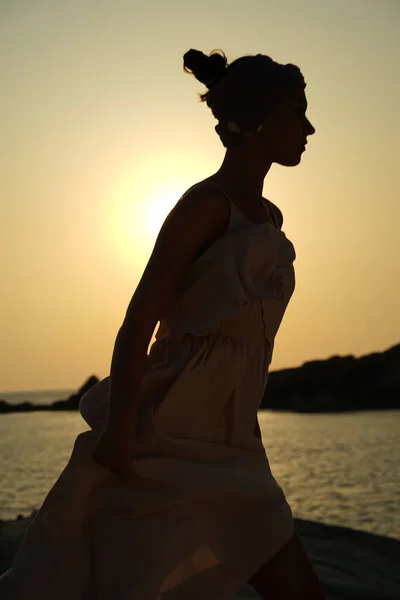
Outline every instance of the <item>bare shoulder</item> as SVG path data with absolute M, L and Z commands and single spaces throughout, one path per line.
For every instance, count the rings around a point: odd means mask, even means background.
M 124 322 L 140 323 L 141 328 L 151 335 L 157 321 L 162 317 L 174 296 L 180 291 L 182 282 L 193 264 L 205 250 L 225 234 L 229 224 L 230 212 L 229 200 L 213 186 L 205 181 L 194 185 L 185 192 L 167 216 L 158 234 L 154 248 L 128 308 Z
M 204 180 L 189 188 L 179 199 L 167 216 L 159 232 L 157 241 L 165 246 L 168 250 L 172 250 L 176 244 L 176 236 L 178 236 L 180 249 L 185 246 L 195 248 L 191 258 L 195 259 L 216 241 L 224 236 L 229 226 L 230 216 L 230 206 L 229 201 L 223 193 L 214 185 L 206 180 Z
M 168 219 L 173 219 L 177 221 L 187 221 L 201 228 L 204 232 L 208 231 L 211 237 L 218 237 L 224 234 L 229 224 L 230 212 L 229 202 L 225 196 L 218 188 L 206 179 L 193 185 L 182 195 L 168 215 Z

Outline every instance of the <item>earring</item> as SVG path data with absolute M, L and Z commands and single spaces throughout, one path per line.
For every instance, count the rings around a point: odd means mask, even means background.
M 240 133 L 241 131 L 241 130 L 237 123 L 233 121 L 228 121 L 227 126 L 228 130 L 234 133 Z

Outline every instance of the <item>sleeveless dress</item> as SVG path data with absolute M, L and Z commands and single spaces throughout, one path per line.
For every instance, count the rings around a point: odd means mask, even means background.
M 149 355 L 150 368 L 141 381 L 137 453 L 132 466 L 132 476 L 118 476 L 92 459 L 95 440 L 106 424 L 109 377 L 96 384 L 80 401 L 80 413 L 91 429 L 77 437 L 70 460 L 29 527 L 13 563 L 9 600 L 228 600 L 263 564 L 271 559 L 294 533 L 293 515 L 282 489 L 273 477 L 263 444 L 254 433 L 257 412 L 265 390 L 274 344 L 274 339 L 295 286 L 293 262 L 295 258 L 294 247 L 279 228 L 270 223 L 252 224 L 231 201 L 228 231 L 197 259 L 161 322 Z

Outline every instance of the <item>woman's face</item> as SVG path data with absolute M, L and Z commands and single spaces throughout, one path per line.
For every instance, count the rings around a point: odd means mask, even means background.
M 270 162 L 274 162 L 286 166 L 294 166 L 300 163 L 302 153 L 304 152 L 307 141 L 307 136 L 314 134 L 315 130 L 305 114 L 307 109 L 307 102 L 304 89 L 299 88 L 282 94 L 269 110 L 268 115 L 263 123 L 263 129 L 259 136 L 256 136 L 257 142 L 261 145 L 261 149 Z

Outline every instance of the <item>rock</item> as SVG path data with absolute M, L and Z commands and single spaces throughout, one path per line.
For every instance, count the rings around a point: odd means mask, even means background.
M 326 360 L 308 362 L 297 368 L 270 372 L 264 396 L 260 408 L 264 409 L 287 410 L 298 412 L 335 412 L 388 409 L 400 409 L 400 344 L 380 353 L 375 353 L 358 358 L 351 356 L 334 356 Z
M 0 413 L 21 412 L 29 412 L 39 410 L 43 410 L 43 405 L 35 405 L 29 402 L 26 402 L 18 404 L 10 404 L 1 398 L 0 403 Z
M 25 532 L 29 524 L 35 516 L 36 512 L 33 512 L 30 516 L 12 521 L 2 521 L 0 525 L 0 575 L 10 567 L 12 566 L 13 558 L 21 543 Z
M 77 392 L 69 397 L 68 399 L 55 401 L 51 406 L 53 410 L 78 410 L 80 400 L 85 393 L 92 387 L 97 384 L 100 380 L 95 376 L 93 375 L 86 380 L 86 381 Z
M 400 600 L 400 541 L 359 530 L 353 530 L 349 528 L 329 525 L 301 519 L 295 519 L 297 529 L 303 541 L 312 562 L 325 588 L 329 600 Z
M 328 600 L 400 600 L 400 541 L 366 532 L 343 527 L 334 526 L 301 519 L 295 519 L 295 524 L 309 556 L 325 589 Z M 0 523 L 0 575 L 12 566 L 13 558 L 22 540 L 26 528 L 36 513 L 29 517 L 13 521 Z M 250 586 L 245 586 L 235 593 L 235 599 L 248 600 L 260 598 Z

